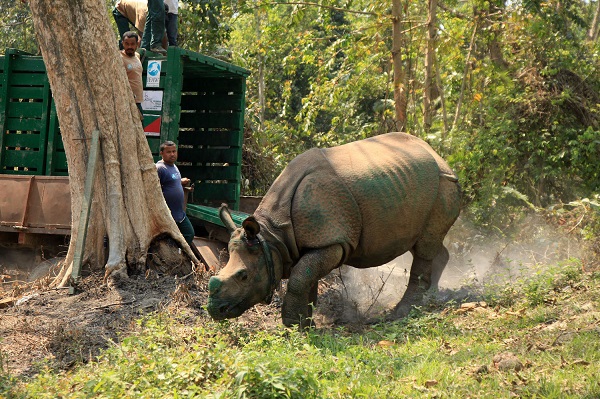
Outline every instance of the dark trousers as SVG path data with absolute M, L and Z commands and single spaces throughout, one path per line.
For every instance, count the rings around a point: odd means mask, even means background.
M 142 47 L 150 51 L 152 48 L 161 47 L 162 41 L 165 31 L 165 11 L 164 0 L 148 0 L 148 11 L 144 33 L 142 37 Z
M 119 49 L 122 50 L 123 48 L 122 42 L 122 38 L 124 33 L 130 31 L 130 21 L 115 8 L 114 8 L 112 13 L 119 33 Z
M 180 231 L 187 243 L 191 246 L 193 245 L 193 241 L 195 234 L 194 229 L 189 219 L 186 214 L 184 219 L 180 222 L 176 222 L 177 225 Z
M 169 46 L 177 46 L 178 24 L 178 14 L 167 13 L 166 20 L 166 27 L 168 42 Z

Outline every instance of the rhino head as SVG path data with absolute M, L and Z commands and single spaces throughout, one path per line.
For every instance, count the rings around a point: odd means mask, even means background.
M 218 320 L 237 317 L 259 302 L 270 302 L 275 285 L 275 279 L 276 269 L 268 243 L 260 236 L 260 225 L 252 215 L 243 222 L 241 229 L 236 227 L 226 206 L 222 205 L 220 209 L 220 218 L 232 236 L 228 244 L 229 260 L 226 265 L 217 275 L 210 278 L 208 287 L 209 295 L 207 309 L 213 319 Z

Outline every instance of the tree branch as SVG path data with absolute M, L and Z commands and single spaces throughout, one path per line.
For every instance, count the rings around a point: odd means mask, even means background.
M 346 12 L 356 14 L 378 16 L 377 13 L 362 11 L 352 10 L 333 6 L 329 6 L 311 2 L 271 2 L 265 4 L 274 5 L 301 5 L 314 6 L 333 10 Z

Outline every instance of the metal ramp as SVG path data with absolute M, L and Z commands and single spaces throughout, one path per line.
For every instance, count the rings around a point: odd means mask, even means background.
M 6 232 L 65 235 L 69 235 L 71 226 L 70 196 L 68 176 L 0 175 L 0 226 L 0 231 Z

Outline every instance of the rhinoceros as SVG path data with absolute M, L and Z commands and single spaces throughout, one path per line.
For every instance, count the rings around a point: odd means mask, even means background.
M 448 165 L 425 141 L 406 133 L 390 133 L 326 149 L 313 148 L 293 159 L 273 183 L 252 216 L 245 219 L 241 228 L 236 227 L 226 206 L 220 207 L 220 218 L 231 234 L 228 246 L 230 257 L 224 268 L 209 280 L 208 313 L 216 320 L 237 317 L 259 302 L 269 302 L 281 279 L 289 279 L 282 305 L 282 321 L 286 326 L 297 325 L 304 327 L 311 325 L 312 310 L 317 298 L 318 281 L 336 268 L 344 264 L 360 268 L 369 268 L 384 264 L 408 251 L 412 252 L 413 258 L 407 290 L 395 310 L 403 316 L 431 285 L 433 264 L 441 272 L 449 258 L 442 241 L 459 215 L 461 194 L 457 177 Z M 433 262 L 438 255 L 441 260 Z

